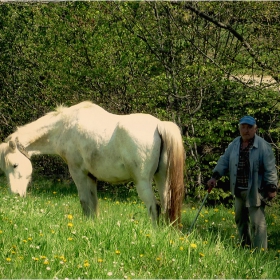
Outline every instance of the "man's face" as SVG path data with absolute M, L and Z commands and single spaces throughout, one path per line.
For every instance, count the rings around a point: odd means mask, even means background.
M 257 130 L 257 126 L 253 126 L 248 124 L 240 124 L 239 127 L 240 134 L 243 140 L 243 141 L 247 141 L 253 138 L 254 137 Z

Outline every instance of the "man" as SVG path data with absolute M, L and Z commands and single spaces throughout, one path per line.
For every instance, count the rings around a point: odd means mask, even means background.
M 229 171 L 230 181 L 230 188 L 231 192 L 235 197 L 235 221 L 237 225 L 239 236 L 243 246 L 247 245 L 260 248 L 267 249 L 267 230 L 264 210 L 267 202 L 276 196 L 277 186 L 278 181 L 277 172 L 275 165 L 275 158 L 270 144 L 256 134 L 257 128 L 256 122 L 254 118 L 250 116 L 244 116 L 239 123 L 239 128 L 240 136 L 234 139 L 229 145 L 225 152 L 220 158 L 213 172 L 212 178 L 207 183 L 209 187 L 215 187 L 218 179 L 224 175 Z M 248 223 L 251 222 L 251 231 Z

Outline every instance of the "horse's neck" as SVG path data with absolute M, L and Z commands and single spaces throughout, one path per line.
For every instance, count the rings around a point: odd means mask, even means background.
M 35 154 L 55 154 L 54 140 L 52 140 L 57 132 L 57 127 L 60 119 L 57 115 L 49 114 L 35 121 L 24 126 L 19 128 L 13 135 L 12 133 L 12 139 L 17 137 L 20 143 L 30 155 Z

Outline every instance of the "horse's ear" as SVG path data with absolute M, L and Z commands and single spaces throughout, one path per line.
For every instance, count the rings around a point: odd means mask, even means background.
M 16 147 L 17 147 L 15 142 L 11 140 L 9 142 L 9 147 L 12 151 L 13 153 L 16 149 Z
M 30 156 L 27 151 L 26 151 L 24 146 L 19 142 L 18 137 L 16 137 L 15 142 L 16 140 L 16 145 L 19 151 L 29 159 L 30 159 Z

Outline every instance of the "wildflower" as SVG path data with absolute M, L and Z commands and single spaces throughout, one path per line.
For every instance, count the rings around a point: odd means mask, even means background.
M 55 192 L 54 190 L 53 194 L 57 194 L 56 190 Z
M 4 231 L 0 230 L 0 234 L 4 233 L 2 232 Z
M 49 263 L 48 259 L 47 261 L 46 259 L 43 263 L 44 265 L 48 265 Z
M 180 237 L 179 239 L 180 241 L 184 241 L 185 238 L 184 237 Z
M 119 252 L 121 251 L 117 250 L 114 252 L 118 255 L 121 253 Z
M 184 248 L 183 247 L 183 246 L 180 246 L 179 248 L 182 252 Z
M 144 255 L 145 254 L 140 254 L 141 259 Z
M 200 258 L 201 257 L 205 257 L 205 254 L 201 253 L 199 253 Z
M 208 220 L 206 218 L 205 223 L 208 223 Z
M 74 217 L 70 214 L 66 216 L 68 217 L 67 218 L 70 220 L 74 219 L 72 218 Z
M 23 240 L 24 243 L 27 243 L 27 240 Z
M 28 241 L 32 241 L 32 238 L 30 237 L 29 236 Z
M 233 235 L 231 235 L 230 238 L 235 238 L 235 236 Z
M 102 263 L 103 261 L 103 259 L 102 258 L 98 258 L 97 261 L 98 263 Z
M 191 243 L 190 246 L 191 248 L 196 249 L 197 247 L 197 245 L 193 243 Z
M 71 223 L 69 222 L 67 226 L 69 227 L 73 227 L 73 223 Z
M 150 236 L 150 234 L 146 234 L 146 237 L 149 238 Z
M 172 240 L 169 241 L 170 244 L 174 244 L 174 241 Z
M 32 257 L 32 258 L 34 261 L 38 261 L 40 259 L 36 257 Z
M 8 262 L 11 262 L 12 259 L 8 257 L 9 258 L 6 258 L 7 263 Z
M 69 238 L 66 240 L 71 241 L 74 239 L 72 237 L 67 237 Z
M 214 210 L 214 212 L 218 212 L 219 211 L 216 207 Z
M 47 269 L 48 271 L 52 269 L 50 267 L 46 267 L 46 271 Z
M 112 272 L 108 272 L 107 274 L 108 276 L 112 276 L 114 274 Z
M 159 257 L 157 257 L 156 260 L 159 261 L 162 259 Z
M 84 267 L 89 267 L 90 265 L 87 259 L 86 261 L 85 259 L 84 263 Z

